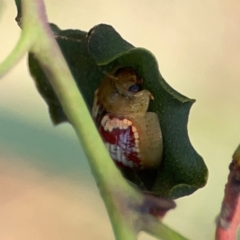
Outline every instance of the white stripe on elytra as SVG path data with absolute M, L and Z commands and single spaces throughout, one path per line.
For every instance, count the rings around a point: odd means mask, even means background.
M 132 123 L 132 122 L 126 119 L 121 120 L 117 118 L 114 118 L 114 116 L 111 120 L 109 117 L 109 115 L 105 115 L 103 118 L 102 117 L 101 124 L 105 131 L 111 132 L 113 129 L 117 128 L 122 129 L 126 129 L 133 124 Z
M 102 118 L 101 123 L 101 125 L 104 127 L 109 118 L 108 115 L 106 115 Z
M 123 145 L 122 146 L 118 146 L 113 144 L 105 143 L 108 150 L 112 159 L 116 161 L 120 162 L 124 165 L 129 167 L 133 167 L 134 163 L 126 158 L 124 154 L 127 150 L 127 152 L 132 151 L 138 154 L 138 155 L 140 159 L 139 139 L 139 134 L 135 126 L 133 126 L 131 121 L 127 119 L 120 120 L 120 119 L 112 117 L 110 120 L 109 115 L 105 115 L 101 120 L 101 124 L 105 131 L 111 132 L 113 129 L 117 128 L 122 129 L 126 129 L 130 126 L 133 133 L 135 141 L 135 145 L 134 147 L 130 149 L 126 149 L 126 143 L 129 141 L 128 136 L 129 132 L 122 133 L 119 137 L 119 144 Z
M 105 143 L 105 145 L 107 149 L 108 150 L 110 155 L 113 160 L 120 162 L 125 166 L 132 167 L 134 166 L 134 163 L 133 162 L 128 160 L 123 153 L 122 149 L 118 146 L 114 144 Z

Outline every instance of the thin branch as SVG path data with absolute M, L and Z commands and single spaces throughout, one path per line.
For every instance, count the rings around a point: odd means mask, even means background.
M 84 149 L 92 171 L 105 203 L 106 204 L 116 237 L 116 239 L 123 239 L 122 236 L 126 236 L 130 240 L 136 240 L 136 233 L 132 230 L 133 226 L 129 226 L 122 218 L 123 218 L 115 209 L 120 197 L 118 192 L 120 188 L 123 192 L 129 192 L 129 186 L 125 184 L 118 169 L 115 167 L 96 129 L 89 112 L 85 105 L 84 100 L 80 93 L 57 44 L 48 24 L 44 9 L 44 4 L 42 0 L 28 1 L 30 0 L 22 0 L 22 14 L 23 18 L 22 23 L 22 28 L 30 32 L 34 29 L 35 34 L 41 36 L 33 46 L 30 51 L 35 54 L 35 55 L 53 87 L 61 103 L 65 113 L 73 126 L 79 138 L 79 140 Z M 37 27 L 36 26 L 35 22 L 38 22 Z M 137 203 L 141 198 L 139 200 L 135 199 Z
M 225 187 L 225 192 L 221 210 L 220 215 L 218 218 L 217 223 L 216 236 L 216 240 L 235 240 L 236 238 L 237 230 L 240 223 L 240 145 L 239 145 L 233 156 L 233 159 L 229 167 L 230 172 L 228 177 L 228 181 Z
M 28 51 L 30 49 L 31 45 L 34 41 L 33 40 L 34 35 L 31 35 L 24 32 L 26 31 L 22 31 L 20 38 L 12 51 L 8 56 L 0 65 L 0 77 L 1 77 L 7 73 L 11 68 L 15 66 Z
M 149 229 L 146 229 L 145 231 L 156 237 L 161 236 L 162 239 L 182 240 L 187 240 L 187 238 L 186 238 L 181 235 L 164 224 L 162 223 L 156 223 L 158 224 L 154 226 L 153 223 L 150 227 L 149 225 Z

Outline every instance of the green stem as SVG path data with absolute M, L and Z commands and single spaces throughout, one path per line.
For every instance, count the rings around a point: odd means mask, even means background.
M 156 225 L 152 224 L 145 230 L 145 231 L 150 233 L 151 235 L 156 236 L 156 237 L 161 236 L 162 239 L 171 240 L 169 239 L 178 240 L 188 240 L 188 239 L 184 237 L 164 224 L 162 223 Z
M 93 122 L 90 114 L 86 106 L 83 98 L 80 94 L 75 82 L 57 44 L 49 26 L 45 14 L 38 9 L 45 9 L 42 0 L 35 0 L 30 3 L 29 0 L 22 0 L 22 7 L 23 15 L 27 21 L 27 22 L 23 20 L 23 29 L 30 31 L 34 29 L 36 35 L 42 36 L 30 51 L 34 53 L 43 69 L 49 69 L 45 72 L 55 91 L 69 120 L 73 126 L 78 136 L 80 142 L 85 152 L 102 197 L 107 207 L 116 237 L 116 239 L 124 239 L 135 240 L 136 233 L 133 232 L 131 228 L 122 218 L 121 214 L 116 211 L 116 196 L 114 196 L 114 191 L 118 191 L 120 189 L 125 192 L 129 192 L 130 187 L 122 177 L 119 171 L 115 166 L 106 149 Z M 40 24 L 38 23 L 37 28 L 35 22 L 41 18 Z
M 1 77 L 7 73 L 11 68 L 15 66 L 20 59 L 27 53 L 31 46 L 31 45 L 34 41 L 33 42 L 34 35 L 31 36 L 31 35 L 24 31 L 23 30 L 20 38 L 18 42 L 12 51 L 8 56 L 0 65 L 0 77 Z

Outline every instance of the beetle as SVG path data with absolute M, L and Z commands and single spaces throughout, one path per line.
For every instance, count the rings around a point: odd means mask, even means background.
M 149 102 L 154 99 L 153 95 L 147 90 L 142 88 L 143 84 L 143 80 L 137 76 L 134 70 L 130 67 L 120 67 L 112 73 L 106 75 L 99 87 L 95 92 L 92 109 L 92 116 L 95 122 L 99 132 L 111 157 L 119 167 L 131 168 L 139 170 L 148 169 L 155 169 L 160 165 L 163 151 L 162 142 L 162 135 L 158 117 L 156 113 L 152 112 L 148 112 Z

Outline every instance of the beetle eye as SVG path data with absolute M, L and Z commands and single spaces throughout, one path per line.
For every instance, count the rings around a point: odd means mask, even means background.
M 133 93 L 135 93 L 141 90 L 141 86 L 137 84 L 134 84 L 130 86 L 128 90 L 129 91 Z

